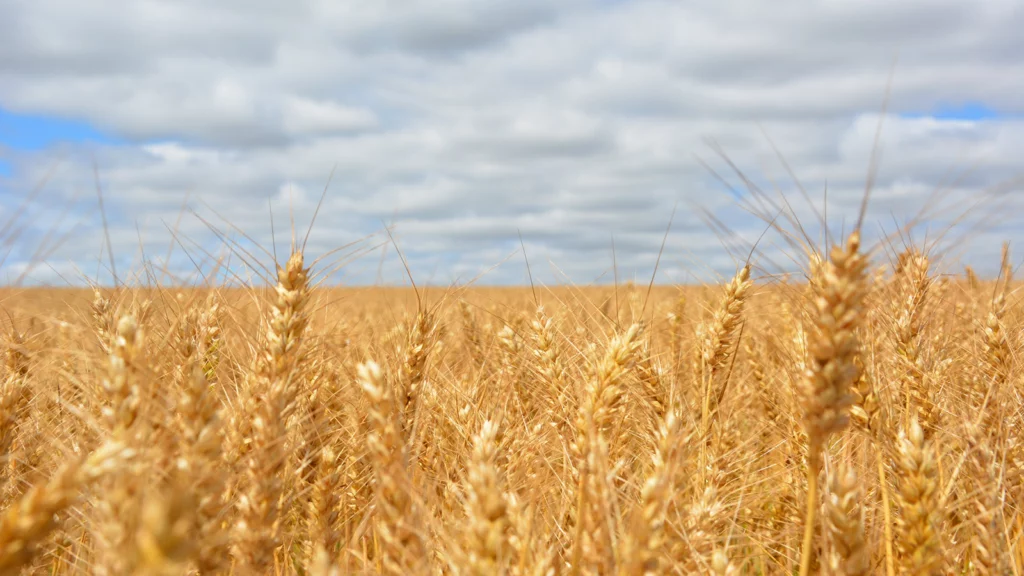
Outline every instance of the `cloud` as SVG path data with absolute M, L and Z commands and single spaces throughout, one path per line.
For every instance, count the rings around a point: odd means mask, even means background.
M 349 107 L 334 102 L 318 101 L 297 97 L 289 100 L 285 105 L 283 118 L 285 130 L 292 134 L 307 134 L 345 132 L 370 129 L 377 125 L 376 116 L 371 110 Z
M 252 244 L 286 250 L 292 215 L 302 237 L 330 176 L 330 186 L 307 246 L 314 255 L 368 237 L 358 248 L 376 252 L 346 269 L 346 282 L 377 281 L 379 250 L 387 250 L 382 280 L 399 283 L 404 273 L 382 228 L 390 225 L 417 276 L 444 282 L 484 272 L 519 249 L 521 234 L 540 281 L 609 279 L 613 252 L 623 276 L 650 274 L 672 211 L 676 210 L 663 261 L 662 278 L 674 281 L 728 274 L 766 225 L 750 211 L 772 216 L 777 207 L 757 202 L 715 150 L 716 145 L 778 204 L 782 192 L 811 236 L 818 237 L 817 217 L 826 207 L 830 227 L 848 230 L 857 217 L 894 57 L 899 54 L 880 143 L 882 154 L 867 218 L 871 234 L 890 233 L 924 209 L 932 220 L 928 238 L 955 222 L 950 258 L 976 259 L 975 269 L 995 270 L 1000 237 L 1024 241 L 1012 218 L 1021 205 L 1019 186 L 1003 185 L 1021 174 L 1019 152 L 1024 141 L 1023 15 L 1010 0 L 974 5 L 944 0 L 923 5 L 868 2 L 761 3 L 735 0 L 712 4 L 658 0 L 539 2 L 446 0 L 345 4 L 308 0 L 287 6 L 268 2 L 206 4 L 194 1 L 91 4 L 88 10 L 66 0 L 18 3 L 0 24 L 0 101 L 10 118 L 62 119 L 106 138 L 71 138 L 66 125 L 34 148 L 9 138 L 0 153 L 0 199 L 13 206 L 43 182 L 16 254 L 5 266 L 23 266 L 57 220 L 74 233 L 49 255 L 51 261 L 95 274 L 103 246 L 92 160 L 96 159 L 119 270 L 129 268 L 141 249 L 162 259 L 172 246 L 170 267 L 186 275 L 195 259 L 209 264 L 229 237 L 254 256 L 237 249 L 231 263 L 269 259 Z M 760 262 L 769 272 L 799 256 L 779 235 L 768 235 Z M 484 282 L 523 282 L 525 269 L 520 255 L 486 274 Z M 956 220 L 970 206 L 987 229 Z M 708 213 L 734 234 L 713 232 Z M 778 158 L 783 155 L 800 186 Z

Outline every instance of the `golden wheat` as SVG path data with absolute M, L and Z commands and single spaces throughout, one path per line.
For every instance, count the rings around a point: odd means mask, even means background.
M 724 287 L 556 287 L 537 290 L 491 288 L 354 290 L 316 287 L 302 252 L 293 251 L 268 290 L 232 288 L 2 291 L 5 360 L 0 378 L 0 499 L 0 574 L 389 574 L 616 575 L 701 574 L 1024 574 L 1024 440 L 1024 380 L 1018 367 L 1024 318 L 1005 249 L 995 283 L 968 269 L 962 277 L 940 276 L 941 260 L 916 247 L 906 250 L 892 270 L 873 258 L 856 231 L 824 255 L 810 249 L 808 283 L 761 279 L 745 264 Z

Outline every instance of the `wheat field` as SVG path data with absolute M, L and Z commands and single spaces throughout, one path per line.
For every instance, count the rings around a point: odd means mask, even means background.
M 410 289 L 317 287 L 301 251 L 279 265 L 275 289 L 5 289 L 2 293 L 5 359 L 0 392 L 1 499 L 0 574 L 497 574 L 546 576 L 560 574 L 1022 574 L 1024 436 L 1019 359 L 1022 316 L 1006 248 L 998 279 L 941 273 L 925 250 L 864 248 L 856 232 L 824 253 L 805 254 L 805 276 L 763 278 L 748 264 L 720 285 Z

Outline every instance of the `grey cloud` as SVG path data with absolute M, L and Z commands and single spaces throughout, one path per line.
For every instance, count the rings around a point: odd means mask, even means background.
M 236 63 L 259 63 L 271 60 L 282 25 L 297 20 L 289 17 L 294 11 L 272 3 L 229 2 L 212 6 L 205 3 L 187 1 L 170 4 L 145 0 L 128 4 L 104 0 L 86 5 L 55 0 L 41 0 L 36 2 L 21 2 L 5 7 L 5 17 L 0 27 L 1 62 L 5 71 L 36 75 L 66 74 L 77 77 L 151 72 L 153 65 L 164 59 L 187 58 L 220 58 Z
M 344 36 L 357 49 L 372 52 L 389 50 L 437 55 L 449 55 L 493 45 L 502 41 L 510 34 L 552 21 L 559 12 L 548 2 L 527 1 L 514 3 L 453 1 L 443 2 L 406 2 L 386 1 L 366 4 L 356 9 L 331 7 L 320 13 L 333 16 Z

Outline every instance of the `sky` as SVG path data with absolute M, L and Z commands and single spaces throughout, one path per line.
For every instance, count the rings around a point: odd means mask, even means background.
M 996 271 L 1001 241 L 1024 242 L 1024 169 L 1024 10 L 1016 0 L 914 2 L 605 0 L 416 0 L 247 2 L 11 0 L 0 27 L 0 282 L 58 285 L 152 280 L 198 282 L 216 270 L 220 280 L 258 281 L 262 270 L 287 257 L 292 231 L 331 282 L 348 284 L 403 283 L 406 273 L 397 246 L 418 283 L 522 284 L 529 281 L 524 249 L 534 280 L 547 285 L 649 281 L 659 254 L 658 282 L 713 282 L 730 275 L 751 251 L 760 277 L 798 269 L 805 259 L 786 231 L 763 233 L 776 205 L 791 207 L 775 221 L 791 233 L 798 222 L 820 244 L 823 220 L 834 237 L 849 232 L 857 220 L 880 124 L 879 159 L 863 228 L 881 260 L 888 245 L 931 244 L 946 270 Z M 142 278 L 144 260 L 160 273 Z M 761 193 L 751 192 L 729 162 Z M 326 197 L 308 229 L 325 186 Z

